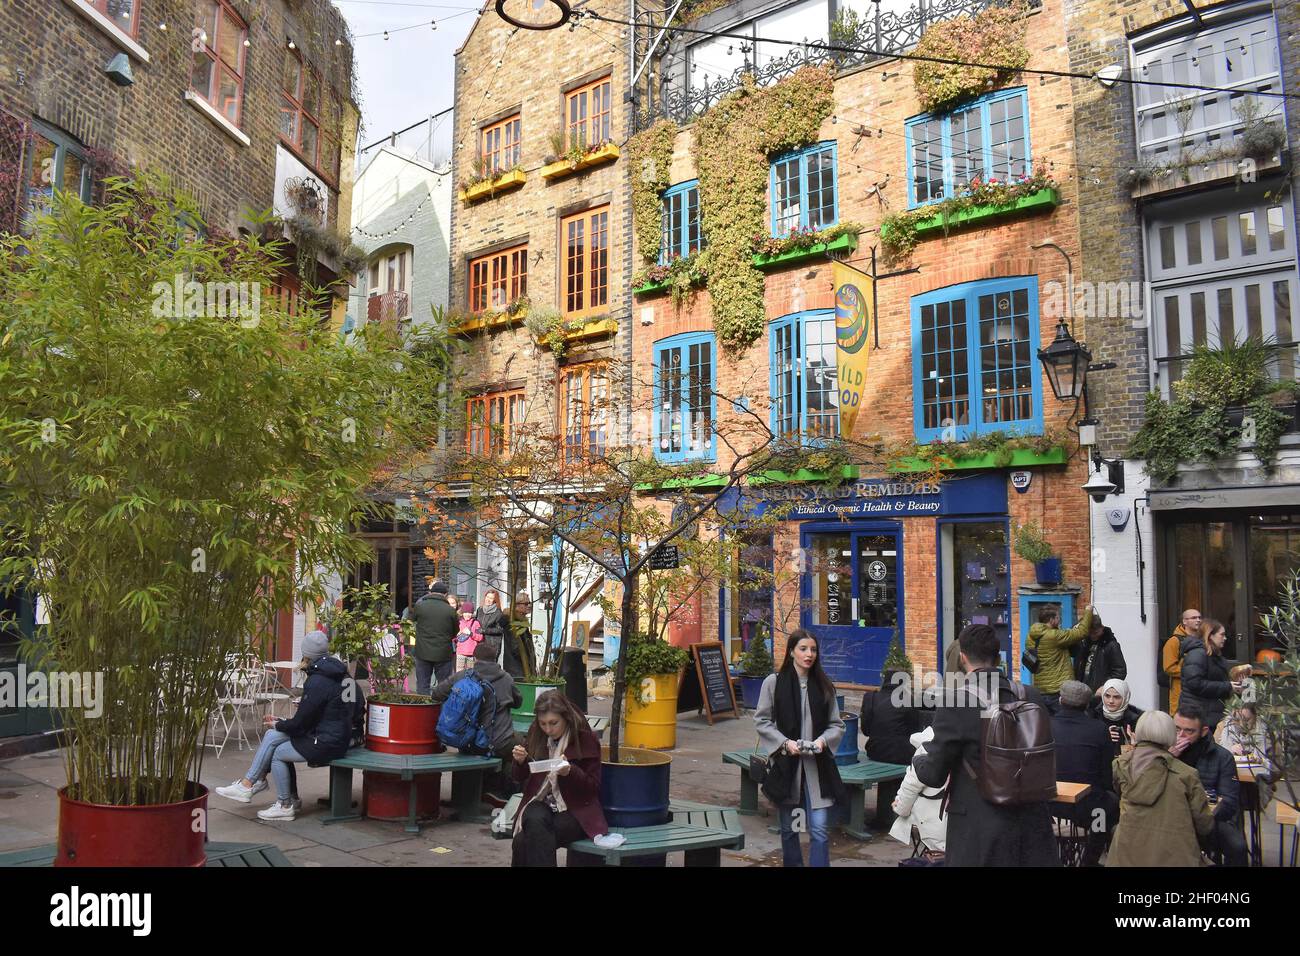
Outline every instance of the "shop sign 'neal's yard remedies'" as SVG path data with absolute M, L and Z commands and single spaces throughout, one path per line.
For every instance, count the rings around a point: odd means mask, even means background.
M 761 513 L 767 505 L 791 504 L 786 517 L 791 520 L 861 516 L 876 517 L 940 516 L 966 514 L 1005 514 L 1007 509 L 1007 483 L 1002 473 L 982 473 L 977 475 L 933 481 L 898 479 L 864 479 L 834 487 L 814 484 L 794 484 L 745 489 L 741 492 L 731 491 L 720 499 L 719 506 L 723 513 L 737 506 Z

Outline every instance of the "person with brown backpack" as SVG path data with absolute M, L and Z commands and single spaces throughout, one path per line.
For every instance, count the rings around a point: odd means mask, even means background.
M 1001 642 L 991 625 L 968 625 L 959 636 L 961 666 L 968 678 L 935 713 L 933 740 L 912 764 L 920 783 L 939 788 L 950 778 L 949 819 L 946 844 L 948 866 L 1059 866 L 1059 859 L 1048 806 L 1056 792 L 1055 748 L 1051 731 L 1051 716 L 1037 691 L 1006 679 L 997 668 Z

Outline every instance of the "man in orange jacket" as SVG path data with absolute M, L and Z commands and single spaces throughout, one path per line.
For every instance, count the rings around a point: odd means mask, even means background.
M 1162 669 L 1169 679 L 1169 713 L 1176 713 L 1181 692 L 1181 676 L 1182 660 L 1185 653 L 1182 643 L 1191 637 L 1199 641 L 1202 618 L 1201 611 L 1194 609 L 1188 609 L 1183 612 L 1180 623 L 1162 647 Z

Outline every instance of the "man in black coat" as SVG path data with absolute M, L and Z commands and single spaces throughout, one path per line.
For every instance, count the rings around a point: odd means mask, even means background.
M 455 660 L 453 642 L 459 627 L 456 611 L 449 606 L 447 585 L 441 581 L 434 581 L 426 594 L 409 607 L 405 615 L 416 622 L 415 667 L 417 694 L 427 695 L 434 680 L 441 681 L 453 674 Z
M 1127 667 L 1120 644 L 1109 627 L 1104 626 L 1100 616 L 1094 611 L 1090 632 L 1085 641 L 1075 647 L 1075 678 L 1086 685 L 1094 695 L 1110 679 L 1126 679 Z
M 1247 847 L 1240 823 L 1240 788 L 1235 760 L 1232 754 L 1215 742 L 1203 711 L 1197 704 L 1183 701 L 1174 717 L 1178 737 L 1169 752 L 1196 769 L 1213 808 L 1215 824 L 1208 837 L 1201 842 L 1207 852 L 1218 852 L 1222 854 L 1224 864 L 1230 866 L 1247 866 Z
M 890 669 L 882 673 L 880 690 L 864 692 L 860 713 L 860 731 L 867 739 L 865 751 L 871 761 L 905 765 L 910 764 L 915 750 L 909 738 L 921 728 L 917 710 L 911 706 L 911 675 L 904 671 Z M 895 816 L 891 808 L 902 781 L 880 782 L 876 788 L 876 812 L 873 827 L 886 832 L 892 827 Z
M 997 681 L 999 703 L 1010 703 L 1018 698 L 1010 683 L 996 668 L 1001 645 L 996 633 L 989 625 L 970 625 L 959 636 L 961 666 L 968 676 L 968 684 L 957 689 L 937 711 L 933 724 L 934 738 L 926 747 L 927 754 L 916 756 L 912 764 L 921 784 L 942 788 L 949 780 L 950 803 L 945 858 L 948 866 L 1059 866 L 1059 860 L 1047 801 L 1001 807 L 985 801 L 976 784 L 981 768 L 980 738 L 983 708 L 976 692 L 980 685 L 990 686 Z M 1043 706 L 1043 698 L 1032 688 L 1024 688 L 1027 700 Z
M 1112 764 L 1114 749 L 1106 725 L 1085 712 L 1093 693 L 1081 681 L 1068 681 L 1061 687 L 1059 711 L 1052 717 L 1052 730 L 1056 748 L 1057 780 L 1065 782 L 1088 784 L 1091 789 L 1083 799 L 1074 805 L 1055 803 L 1051 804 L 1053 816 L 1071 820 L 1087 832 L 1087 841 L 1082 863 L 1086 866 L 1097 865 L 1110 840 L 1119 816 L 1119 798 L 1113 791 Z

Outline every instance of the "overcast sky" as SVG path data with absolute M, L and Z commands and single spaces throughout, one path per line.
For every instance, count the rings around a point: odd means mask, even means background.
M 469 0 L 333 0 L 347 20 L 355 38 L 354 50 L 358 66 L 363 127 L 362 147 L 453 105 L 452 84 L 455 52 L 473 24 L 479 7 Z M 435 121 L 432 153 L 445 159 L 450 154 L 451 118 L 449 114 Z M 426 155 L 429 148 L 427 124 L 398 139 L 401 147 Z M 391 37 L 386 41 L 381 34 L 388 29 Z M 430 27 L 430 20 L 437 20 L 437 30 Z

